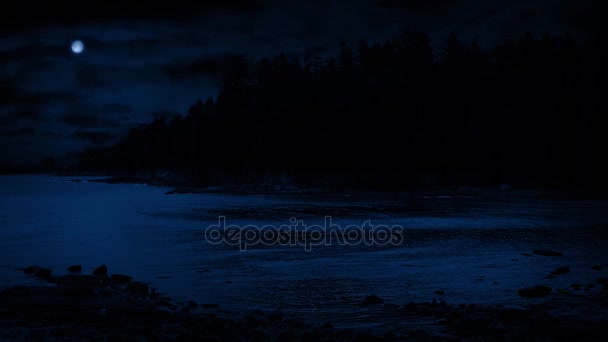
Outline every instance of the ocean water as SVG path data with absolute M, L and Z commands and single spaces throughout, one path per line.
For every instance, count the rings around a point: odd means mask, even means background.
M 104 263 L 111 273 L 127 274 L 146 282 L 177 301 L 219 304 L 225 310 L 279 309 L 289 312 L 348 320 L 369 315 L 369 309 L 358 305 L 365 296 L 375 294 L 389 302 L 401 305 L 409 301 L 444 300 L 450 303 L 499 303 L 511 305 L 525 304 L 531 300 L 516 296 L 519 287 L 543 284 L 559 289 L 574 283 L 590 283 L 607 272 L 592 271 L 592 265 L 608 266 L 608 205 L 606 201 L 546 199 L 537 192 L 499 191 L 433 191 L 395 194 L 377 193 L 294 193 L 255 195 L 231 194 L 164 194 L 169 189 L 138 184 L 106 184 L 84 177 L 60 177 L 40 175 L 0 176 L 0 287 L 41 282 L 16 269 L 34 264 L 53 269 L 54 274 L 64 274 L 70 264 L 83 264 L 85 274 Z M 315 243 L 271 243 L 281 226 L 286 229 L 308 230 Z M 334 229 L 350 232 L 349 240 L 321 238 L 329 219 Z M 564 257 L 523 256 L 535 249 L 552 249 L 563 253 Z M 552 279 L 543 279 L 557 266 L 570 266 L 571 272 Z M 381 240 L 388 233 L 395 234 L 394 240 Z M 258 239 L 265 230 L 270 232 L 265 241 Z M 222 219 L 232 232 L 219 227 Z M 246 226 L 250 233 L 238 230 Z

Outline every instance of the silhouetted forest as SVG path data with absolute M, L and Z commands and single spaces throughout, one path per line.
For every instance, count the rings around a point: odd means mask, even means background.
M 194 103 L 187 114 L 166 120 L 158 118 L 144 127 L 131 129 L 121 142 L 112 148 L 82 153 L 80 167 L 131 177 L 160 170 L 178 172 L 197 184 L 214 184 L 224 182 L 257 183 L 269 176 L 286 175 L 297 184 L 340 184 L 349 186 L 468 185 L 566 186 L 599 187 L 608 171 L 604 163 L 607 141 L 605 116 L 608 112 L 608 38 L 598 36 L 579 41 L 571 37 L 533 37 L 530 33 L 517 40 L 505 42 L 488 51 L 480 49 L 475 42 L 463 42 L 454 33 L 435 50 L 425 32 L 405 31 L 379 45 L 360 41 L 355 48 L 343 44 L 338 54 L 330 58 L 309 57 L 302 59 L 289 59 L 283 54 L 251 64 L 244 59 L 236 59 L 226 71 L 218 97 Z

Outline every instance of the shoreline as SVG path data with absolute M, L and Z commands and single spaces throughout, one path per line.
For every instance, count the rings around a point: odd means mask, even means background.
M 148 186 L 162 187 L 170 189 L 164 194 L 216 194 L 263 195 L 316 194 L 340 194 L 375 193 L 379 194 L 432 193 L 440 193 L 447 196 L 469 195 L 476 196 L 526 197 L 539 199 L 570 200 L 608 200 L 607 196 L 600 191 L 580 188 L 521 187 L 513 187 L 507 184 L 503 184 L 496 186 L 471 186 L 454 184 L 450 185 L 417 185 L 393 187 L 386 186 L 372 187 L 358 187 L 334 185 L 299 185 L 289 184 L 285 185 L 272 183 L 268 184 L 250 183 L 243 184 L 231 183 L 220 185 L 198 185 L 191 182 L 177 182 L 162 178 L 137 178 L 118 177 L 103 175 L 72 175 L 52 174 L 57 177 L 73 177 L 70 181 L 77 182 L 83 181 L 77 177 L 100 177 L 89 181 L 110 184 L 144 184 Z
M 608 200 L 608 194 L 600 188 L 595 188 L 575 186 L 563 186 L 561 187 L 505 184 L 483 185 L 470 185 L 466 183 L 392 185 L 365 185 L 357 186 L 338 184 L 331 184 L 327 182 L 310 184 L 282 183 L 273 178 L 272 182 L 254 182 L 250 183 L 236 182 L 229 182 L 209 184 L 201 184 L 187 179 L 177 180 L 160 177 L 135 177 L 113 176 L 106 173 L 86 172 L 33 172 L 29 173 L 14 173 L 0 174 L 4 176 L 20 176 L 35 175 L 66 178 L 72 182 L 94 182 L 110 184 L 140 184 L 157 187 L 167 188 L 166 194 L 217 194 L 263 195 L 316 194 L 366 194 L 373 193 L 390 195 L 412 193 L 440 193 L 447 196 L 468 195 L 516 197 L 553 200 Z
M 365 323 L 353 321 L 352 327 L 334 321 L 319 322 L 313 317 L 290 314 L 288 310 L 261 311 L 225 311 L 220 303 L 173 302 L 170 297 L 127 275 L 109 274 L 105 264 L 97 268 L 90 274 L 81 274 L 82 267 L 72 266 L 67 274 L 54 277 L 52 270 L 33 265 L 22 270 L 34 277 L 46 280 L 50 286 L 13 286 L 0 290 L 0 338 L 11 340 L 97 340 L 101 339 L 178 340 L 315 340 L 334 341 L 380 340 L 384 341 L 403 340 L 509 340 L 520 339 L 601 341 L 608 332 L 608 281 L 598 282 L 602 289 L 586 296 L 572 292 L 544 290 L 519 294 L 531 298 L 541 298 L 541 301 L 524 306 L 476 303 L 452 305 L 443 301 L 424 301 L 404 303 L 389 303 L 374 294 L 368 294 L 352 308 L 367 314 Z

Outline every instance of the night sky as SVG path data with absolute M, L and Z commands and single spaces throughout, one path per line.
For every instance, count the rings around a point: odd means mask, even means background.
M 44 2 L 24 0 L 13 3 L 3 3 L 0 18 L 3 22 L 0 44 L 0 167 L 36 163 L 48 155 L 63 160 L 73 152 L 114 143 L 130 128 L 148 122 L 156 116 L 177 113 L 184 114 L 195 101 L 217 95 L 223 63 L 235 56 L 244 56 L 253 63 L 263 57 L 273 57 L 282 51 L 289 57 L 334 55 L 342 41 L 352 44 L 363 38 L 373 42 L 388 39 L 404 26 L 428 32 L 434 44 L 439 44 L 451 32 L 457 32 L 464 41 L 477 40 L 480 46 L 490 48 L 500 41 L 519 36 L 527 30 L 538 36 L 546 31 L 556 34 L 566 32 L 577 33 L 598 28 L 601 22 L 599 10 L 589 17 L 598 1 L 534 0 L 489 1 L 475 0 L 365 0 L 331 1 L 316 0 L 202 1 L 195 5 L 186 1 L 128 4 L 124 1 L 56 1 Z M 77 38 L 86 45 L 82 54 L 73 54 L 69 46 Z

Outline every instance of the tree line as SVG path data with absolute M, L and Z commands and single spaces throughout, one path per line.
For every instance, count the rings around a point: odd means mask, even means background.
M 607 170 L 603 162 L 607 138 L 605 122 L 608 104 L 608 38 L 600 36 L 577 40 L 569 36 L 553 37 L 547 34 L 537 38 L 528 33 L 518 39 L 504 42 L 491 49 L 482 49 L 474 42 L 464 42 L 454 33 L 435 49 L 425 32 L 405 30 L 382 43 L 371 44 L 363 40 L 354 47 L 343 44 L 336 55 L 328 58 L 313 57 L 289 58 L 284 54 L 250 63 L 244 58 L 236 59 L 225 71 L 223 84 L 216 97 L 194 103 L 186 114 L 167 119 L 158 118 L 143 127 L 133 128 L 115 147 L 82 153 L 80 166 L 133 177 L 142 172 L 157 170 L 179 171 L 191 181 L 201 184 L 212 184 L 224 181 L 254 183 L 269 175 L 287 174 L 296 182 L 310 184 L 327 182 L 369 187 L 448 184 L 493 185 L 504 183 L 526 186 L 600 186 Z

